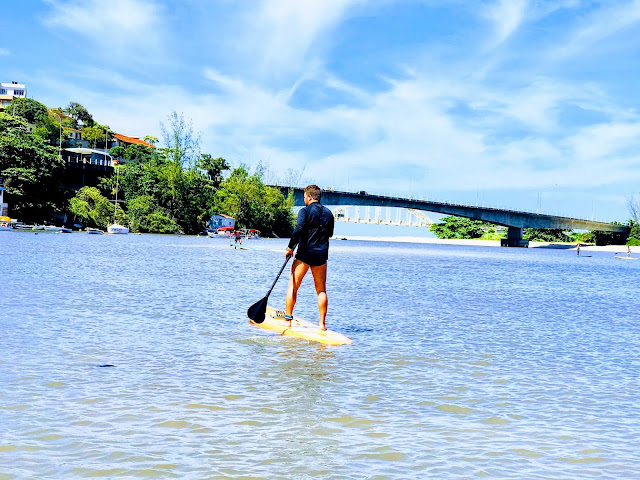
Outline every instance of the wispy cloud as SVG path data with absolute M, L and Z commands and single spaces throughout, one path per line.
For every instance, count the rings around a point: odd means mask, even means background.
M 484 15 L 494 24 L 494 37 L 490 43 L 490 47 L 494 47 L 502 43 L 506 40 L 516 31 L 523 21 L 528 5 L 528 0 L 500 0 L 487 8 Z
M 142 49 L 157 45 L 162 31 L 161 24 L 161 12 L 163 7 L 154 0 L 112 0 L 107 3 L 100 0 L 89 0 L 85 1 L 71 0 L 44 0 L 51 8 L 50 13 L 41 21 L 49 27 L 66 29 L 86 38 L 93 43 L 109 48 L 115 53 L 120 53 L 126 51 L 137 52 L 142 56 Z
M 360 0 L 325 0 L 320 2 L 311 0 L 264 0 L 257 9 L 249 11 L 245 17 L 243 45 L 247 55 L 252 58 L 262 75 L 276 78 L 305 71 L 307 67 L 331 40 L 330 31 L 343 20 L 350 8 L 363 2 Z
M 587 51 L 595 45 L 640 22 L 640 0 L 634 0 L 630 2 L 621 2 L 604 3 L 602 7 L 595 10 L 581 20 L 577 26 L 568 31 L 568 38 L 551 54 L 557 59 L 561 59 Z
M 0 56 L 9 56 L 11 54 L 9 50 L 9 49 L 1 47 L 0 48 Z

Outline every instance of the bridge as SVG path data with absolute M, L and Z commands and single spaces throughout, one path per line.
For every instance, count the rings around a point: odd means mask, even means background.
M 529 241 L 523 238 L 523 229 L 528 228 L 572 230 L 576 229 L 625 233 L 629 233 L 630 227 L 611 223 L 566 217 L 541 213 L 536 213 L 489 207 L 468 205 L 419 199 L 407 198 L 370 194 L 364 191 L 357 192 L 348 192 L 329 190 L 323 190 L 322 197 L 322 205 L 341 206 L 365 206 L 400 208 L 426 211 L 478 220 L 508 227 L 507 238 L 501 240 L 501 245 L 509 247 L 528 247 Z M 276 186 L 286 195 L 293 189 L 294 206 L 304 206 L 304 189 L 297 187 Z

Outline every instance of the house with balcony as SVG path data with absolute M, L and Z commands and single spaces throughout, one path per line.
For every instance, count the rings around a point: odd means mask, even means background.
M 13 81 L 10 83 L 0 83 L 0 111 L 3 111 L 11 102 L 15 98 L 26 98 L 26 94 L 27 90 L 24 84 L 20 84 L 17 82 Z

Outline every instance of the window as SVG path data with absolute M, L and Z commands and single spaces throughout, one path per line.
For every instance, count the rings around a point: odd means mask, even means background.
M 6 95 L 7 93 L 6 89 L 2 88 L 0 90 L 0 95 Z
M 23 96 L 25 95 L 25 91 L 23 90 L 14 90 L 14 96 Z

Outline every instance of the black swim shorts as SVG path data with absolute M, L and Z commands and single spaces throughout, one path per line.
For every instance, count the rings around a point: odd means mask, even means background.
M 327 262 L 327 254 L 315 254 L 308 252 L 304 252 L 302 253 L 298 252 L 295 258 L 304 263 L 312 267 L 315 267 L 323 265 Z

